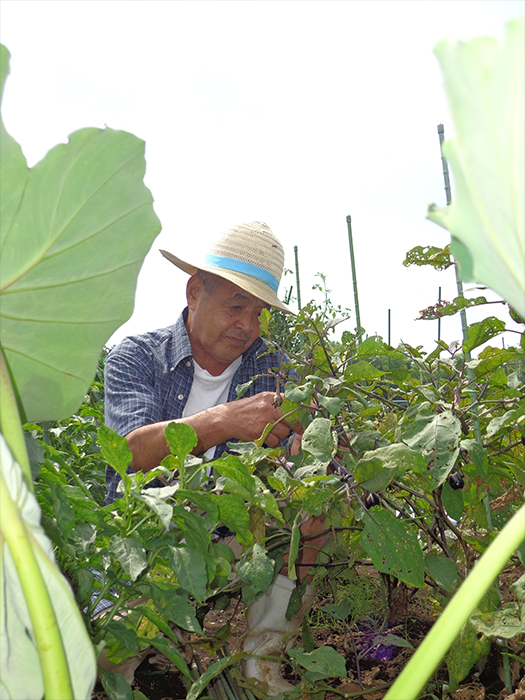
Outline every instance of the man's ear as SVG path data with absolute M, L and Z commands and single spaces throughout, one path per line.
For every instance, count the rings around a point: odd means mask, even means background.
M 189 278 L 186 289 L 186 296 L 187 302 L 189 309 L 194 310 L 199 295 L 204 289 L 204 282 L 201 277 L 197 273 Z

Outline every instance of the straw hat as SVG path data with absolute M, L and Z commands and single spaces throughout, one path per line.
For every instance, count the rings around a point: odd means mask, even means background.
M 200 261 L 190 264 L 181 260 L 165 250 L 159 251 L 172 263 L 190 275 L 196 274 L 199 269 L 207 271 L 230 281 L 270 305 L 290 313 L 294 313 L 276 296 L 284 265 L 284 249 L 267 224 L 260 222 L 252 222 L 239 225 L 220 235 L 212 245 L 209 251 L 203 255 Z

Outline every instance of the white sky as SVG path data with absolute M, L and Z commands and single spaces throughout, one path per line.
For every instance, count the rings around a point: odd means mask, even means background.
M 185 304 L 186 275 L 160 256 L 161 247 L 190 262 L 210 237 L 231 225 L 252 220 L 265 220 L 285 245 L 286 267 L 294 269 L 294 246 L 298 245 L 302 302 L 320 296 L 311 290 L 317 272 L 325 273 L 333 302 L 352 309 L 352 319 L 339 328 L 354 329 L 355 318 L 346 218 L 351 214 L 362 324 L 368 333 L 387 337 L 387 316 L 391 308 L 393 345 L 402 340 L 432 350 L 438 322 L 413 321 L 419 311 L 437 301 L 439 285 L 447 301 L 457 296 L 454 271 L 438 273 L 426 268 L 404 268 L 405 253 L 415 245 L 447 245 L 448 232 L 425 220 L 428 203 L 445 204 L 437 127 L 442 122 L 448 137 L 454 133 L 433 48 L 443 38 L 469 39 L 486 33 L 501 40 L 505 22 L 524 13 L 522 0 L 298 1 L 88 1 L 66 2 L 3 0 L 0 5 L 0 39 L 12 55 L 2 111 L 7 130 L 18 140 L 31 166 L 78 128 L 92 126 L 128 130 L 146 141 L 147 181 L 163 228 L 146 259 L 139 278 L 134 316 L 109 341 L 110 346 L 126 335 L 172 324 Z M 460 338 L 459 317 L 442 320 L 441 337 L 448 342 Z M 469 323 L 491 314 L 509 318 L 502 306 L 468 312 Z M 279 291 L 294 284 L 295 277 L 287 276 Z M 506 344 L 516 343 L 518 336 L 507 334 Z

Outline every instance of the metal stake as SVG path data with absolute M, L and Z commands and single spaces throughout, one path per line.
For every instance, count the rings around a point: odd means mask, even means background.
M 355 259 L 353 247 L 353 241 L 351 223 L 351 217 L 349 214 L 346 218 L 347 222 L 350 253 L 353 283 L 355 307 L 357 330 L 357 338 L 359 345 L 361 341 L 361 326 L 359 306 L 358 293 L 356 274 Z
M 438 344 L 441 339 L 441 317 L 438 317 Z M 439 287 L 438 298 L 438 302 L 441 302 L 441 287 Z
M 299 273 L 298 250 L 298 246 L 294 246 L 295 266 L 296 275 L 297 293 L 297 297 L 298 309 L 301 310 L 301 301 L 300 282 Z
M 438 130 L 443 169 L 447 206 L 451 204 L 451 198 L 450 185 L 447 161 L 443 154 L 442 147 L 444 139 L 444 128 L 442 124 L 438 124 Z M 482 442 L 478 412 L 478 406 L 472 407 L 474 433 L 476 442 L 482 447 Z M 503 654 L 503 661 L 505 684 L 508 689 L 512 689 L 509 659 L 507 654 Z M 467 377 L 472 388 L 470 392 L 470 399 L 472 405 L 477 402 L 477 393 L 475 389 L 474 376 L 471 369 L 467 367 Z M 488 493 L 486 493 L 483 499 L 489 531 L 493 530 L 492 518 Z M 468 333 L 468 329 L 465 309 L 461 309 L 460 313 L 463 337 L 463 342 L 467 341 Z M 463 296 L 463 286 L 458 274 L 457 264 L 455 267 L 457 287 L 459 296 Z M 501 593 L 499 587 L 499 577 L 497 577 L 495 583 L 496 589 L 501 601 Z M 471 359 L 470 352 L 464 352 L 465 361 L 470 363 Z M 508 650 L 507 640 L 502 639 L 504 649 Z

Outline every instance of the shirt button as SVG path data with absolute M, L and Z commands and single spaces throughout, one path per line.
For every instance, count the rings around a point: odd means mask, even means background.
M 191 366 L 191 362 L 189 361 L 187 361 L 186 364 L 187 367 L 190 367 Z
M 174 371 L 174 367 L 170 367 L 169 371 L 172 372 Z
M 178 400 L 182 401 L 184 399 L 184 395 L 183 394 L 179 394 L 178 396 Z

